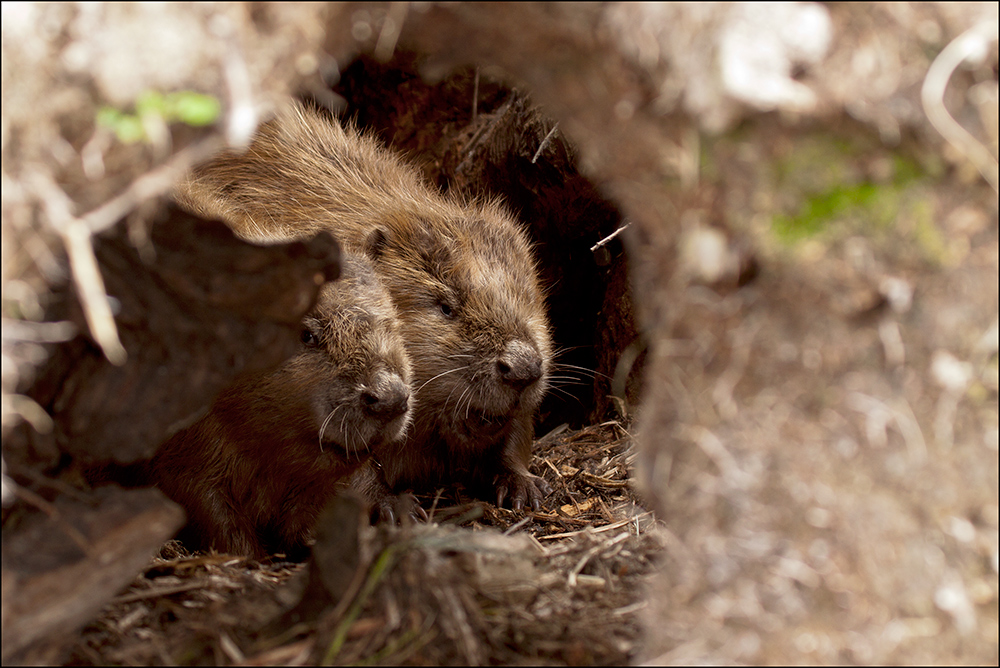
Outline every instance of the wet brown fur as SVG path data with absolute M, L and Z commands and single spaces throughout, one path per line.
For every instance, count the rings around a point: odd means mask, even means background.
M 399 312 L 404 339 L 414 366 L 415 415 L 413 428 L 402 441 L 377 449 L 381 471 L 375 476 L 393 492 L 457 481 L 520 508 L 525 502 L 537 507 L 547 487 L 527 471 L 531 451 L 534 413 L 547 386 L 552 351 L 544 301 L 528 239 L 511 216 L 496 202 L 460 202 L 440 195 L 422 182 L 416 171 L 373 140 L 297 104 L 261 129 L 247 152 L 227 154 L 200 168 L 181 189 L 178 201 L 199 213 L 223 217 L 245 239 L 300 239 L 326 229 L 352 249 L 371 257 Z M 368 497 L 380 500 L 378 490 L 366 483 Z
M 303 344 L 299 353 L 270 374 L 243 379 L 220 395 L 204 418 L 165 443 L 149 466 L 154 483 L 186 509 L 189 521 L 183 539 L 193 547 L 210 548 L 259 558 L 276 551 L 301 556 L 319 511 L 346 479 L 368 460 L 371 449 L 402 436 L 411 418 L 410 382 L 411 368 L 400 334 L 395 309 L 366 257 L 344 253 L 341 278 L 322 287 L 317 305 L 303 320 Z

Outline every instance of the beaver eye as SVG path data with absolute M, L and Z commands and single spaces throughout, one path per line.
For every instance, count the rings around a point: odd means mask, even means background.
M 451 305 L 446 302 L 442 301 L 439 305 L 441 312 L 444 316 L 448 318 L 452 318 L 455 314 L 454 310 Z
M 302 343 L 308 346 L 314 346 L 318 345 L 319 341 L 317 336 L 309 329 L 305 328 L 301 332 L 300 336 Z

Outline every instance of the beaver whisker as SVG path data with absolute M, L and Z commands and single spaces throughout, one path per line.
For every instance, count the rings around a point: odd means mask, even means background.
M 455 372 L 461 371 L 469 368 L 470 365 L 454 368 L 441 373 L 429 379 L 423 383 L 417 388 L 416 392 L 420 392 L 427 384 L 441 377 L 449 374 Z
M 466 403 L 465 415 L 465 419 L 468 420 L 472 404 L 472 391 L 473 385 L 468 385 L 458 399 L 457 406 L 460 406 L 464 397 L 468 394 L 468 399 Z
M 454 386 L 445 400 L 444 404 L 444 408 L 447 408 L 448 404 L 453 396 L 455 391 L 459 389 L 459 386 Z M 461 402 L 461 398 L 468 389 L 468 385 L 463 389 L 462 394 L 456 402 L 456 408 Z
M 350 433 L 345 433 L 345 442 L 344 444 L 346 452 L 357 460 L 361 460 L 361 448 L 360 446 L 365 444 L 365 440 L 361 431 L 355 422 L 354 427 L 354 434 L 356 438 L 352 439 Z
M 556 363 L 552 365 L 555 370 L 576 371 L 587 377 L 592 377 L 599 376 L 610 380 L 610 376 L 588 368 L 574 365 L 560 363 Z
M 348 416 L 349 411 L 345 411 L 341 421 L 340 432 L 345 435 L 345 440 L 347 432 L 345 426 Z
M 577 396 L 561 387 L 553 386 L 551 388 L 553 392 L 563 396 L 568 399 L 572 399 L 582 404 L 582 400 Z
M 575 385 L 576 386 L 588 386 L 589 383 L 581 379 L 568 376 L 552 376 L 547 379 L 550 387 Z
M 571 398 L 580 401 L 579 397 L 578 397 L 573 393 L 561 387 L 551 387 L 553 393 L 567 399 Z
M 346 408 L 346 404 L 341 404 L 331 410 L 331 411 L 324 420 L 319 431 L 319 443 L 320 451 L 324 453 L 323 442 L 323 435 L 326 428 L 338 410 L 342 408 Z
M 469 382 L 470 387 L 478 387 L 481 391 L 487 386 L 489 373 L 487 369 L 480 367 L 474 371 L 473 375 Z
M 551 374 L 546 377 L 549 379 L 572 379 L 580 381 L 580 380 L 596 378 L 597 373 L 587 374 L 577 374 L 570 371 L 559 369 L 555 370 L 564 372 L 560 375 L 553 375 Z
M 561 346 L 556 348 L 551 351 L 551 359 L 555 360 L 557 358 L 563 354 L 577 350 L 582 349 L 586 346 Z
M 465 411 L 465 419 L 468 420 L 470 410 L 472 410 L 472 406 L 477 387 L 474 383 L 470 383 L 465 387 L 455 403 L 456 408 L 455 413 L 456 415 L 462 413 L 462 408 L 461 407 L 464 401 L 466 406 Z

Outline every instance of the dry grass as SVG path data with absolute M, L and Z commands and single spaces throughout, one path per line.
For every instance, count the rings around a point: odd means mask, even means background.
M 296 664 L 303 662 L 433 665 L 626 663 L 636 654 L 641 633 L 638 614 L 644 607 L 645 583 L 661 546 L 652 514 L 644 509 L 630 488 L 630 473 L 635 454 L 632 439 L 618 423 L 612 422 L 576 431 L 564 430 L 541 439 L 533 468 L 556 488 L 542 512 L 517 513 L 465 498 L 459 488 L 423 501 L 431 510 L 432 522 L 362 531 L 363 552 L 372 556 L 362 564 L 363 584 L 345 600 L 324 610 L 316 620 L 297 625 L 280 621 L 280 615 L 298 601 L 306 583 L 306 566 L 280 562 L 262 563 L 224 555 L 190 555 L 170 543 L 144 573 L 105 609 L 74 650 L 74 662 L 141 664 L 197 663 Z

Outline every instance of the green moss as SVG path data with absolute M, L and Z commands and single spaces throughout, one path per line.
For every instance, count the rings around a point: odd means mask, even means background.
M 926 172 L 915 160 L 891 153 L 892 172 L 888 182 L 876 183 L 867 178 L 859 163 L 866 158 L 886 154 L 883 147 L 864 146 L 857 140 L 838 138 L 808 137 L 796 143 L 793 153 L 774 166 L 778 187 L 799 204 L 793 211 L 774 215 L 771 228 L 779 242 L 791 245 L 809 239 L 837 239 L 847 234 L 882 235 L 893 230 L 913 186 L 926 176 Z
M 848 164 L 853 159 L 849 147 L 842 142 L 807 139 L 796 143 L 794 151 L 787 157 L 777 164 L 776 175 L 780 186 L 807 193 L 820 193 L 838 184 L 852 183 L 853 179 Z
M 899 186 L 905 186 L 925 175 L 925 170 L 915 161 L 899 155 L 893 155 L 893 162 L 894 171 L 893 180 L 893 184 Z
M 808 198 L 799 213 L 793 216 L 781 215 L 776 216 L 773 221 L 773 229 L 778 238 L 787 243 L 792 243 L 816 236 L 829 229 L 832 224 L 843 219 L 865 217 L 866 210 L 873 212 L 878 211 L 878 215 L 870 216 L 876 220 L 884 220 L 895 213 L 895 207 L 883 198 L 880 187 L 870 183 L 862 183 L 857 185 L 834 188 L 824 193 Z

